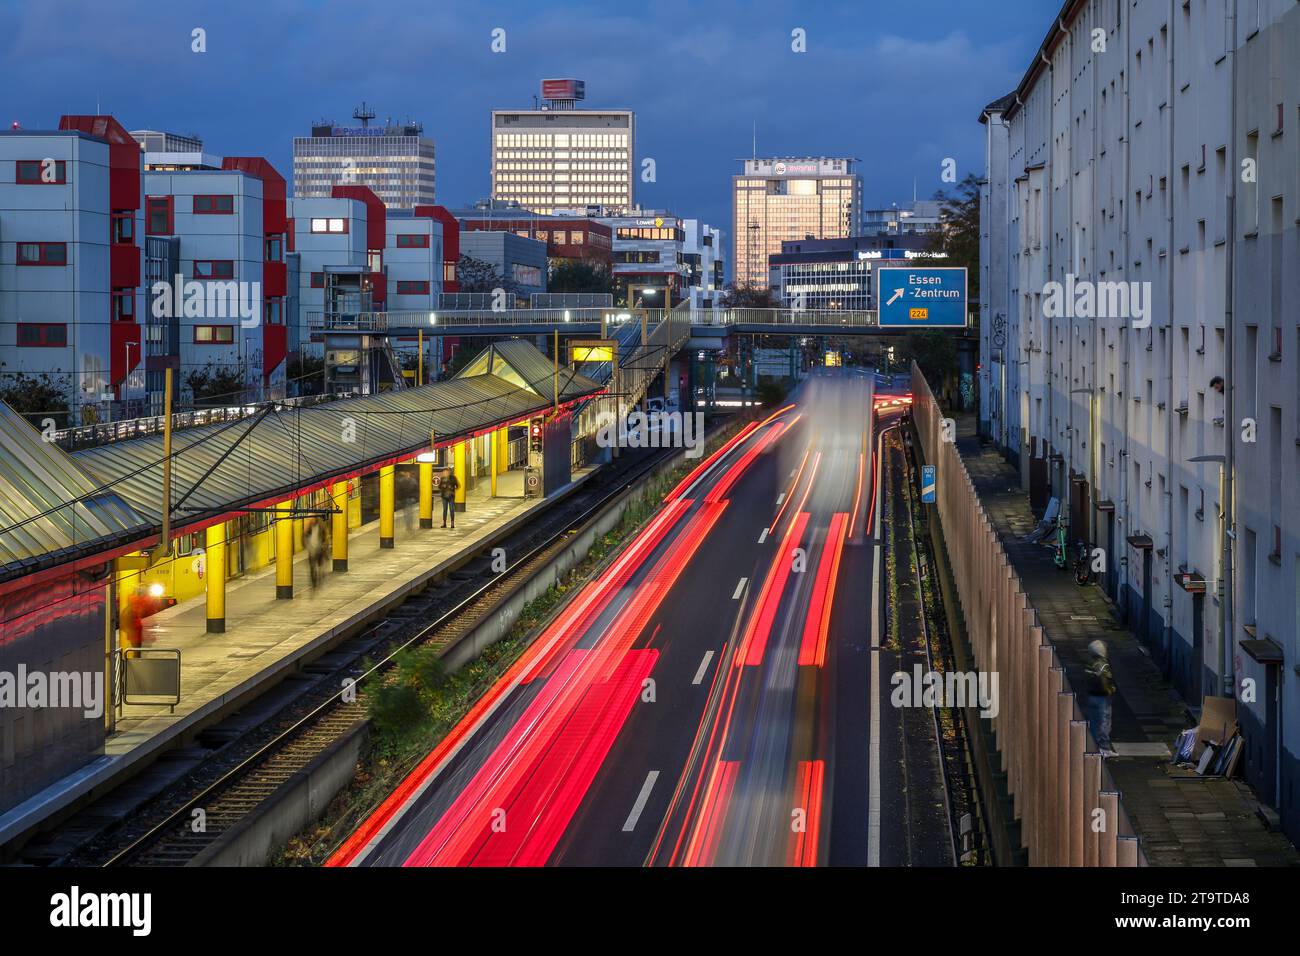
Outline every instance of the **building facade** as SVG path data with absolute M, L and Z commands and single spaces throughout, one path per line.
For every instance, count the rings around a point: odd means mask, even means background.
M 499 231 L 465 230 L 460 236 L 461 255 L 481 261 L 491 266 L 499 276 L 510 282 L 516 295 L 527 297 L 534 293 L 545 292 L 548 273 L 547 244 L 542 241 L 521 236 L 513 232 Z M 485 292 L 490 290 L 480 289 L 471 291 Z
M 600 206 L 617 215 L 632 207 L 635 201 L 634 177 L 635 117 L 631 110 L 576 110 L 572 86 L 564 99 L 548 99 L 543 109 L 527 111 L 493 111 L 491 119 L 492 200 L 514 203 L 535 213 L 550 214 L 558 208 Z M 555 94 L 543 83 L 543 96 Z
M 309 136 L 295 137 L 293 141 L 293 190 L 295 198 L 329 198 L 335 186 L 361 185 L 370 188 L 385 205 L 398 209 L 412 209 L 416 206 L 435 203 L 435 143 L 423 135 L 423 126 L 411 123 L 368 126 L 363 115 L 363 126 L 344 127 L 326 123 L 313 126 Z
M 742 174 L 732 178 L 733 218 L 733 256 L 735 285 L 760 289 L 768 287 L 768 256 L 781 252 L 781 243 L 808 238 L 841 238 L 860 234 L 862 181 L 855 171 L 856 158 L 795 158 L 745 159 Z
M 1022 481 L 1038 506 L 1055 495 L 1070 518 L 1071 534 L 1103 548 L 1108 559 L 1103 584 L 1191 706 L 1205 694 L 1233 695 L 1246 741 L 1244 769 L 1263 801 L 1277 809 L 1291 838 L 1300 837 L 1300 518 L 1290 506 L 1300 495 L 1300 223 L 1300 8 L 1292 0 L 1068 1 L 1017 89 L 984 109 L 987 169 L 982 191 L 980 427 L 1021 466 Z
M 501 209 L 476 207 L 453 211 L 465 232 L 496 231 L 510 232 L 523 238 L 534 239 L 546 243 L 548 258 L 553 265 L 556 260 L 571 260 L 586 261 L 607 270 L 612 268 L 612 231 L 609 226 L 588 217 L 577 216 L 532 214 L 516 207 Z
M 665 211 L 635 209 L 622 216 L 607 216 L 599 220 L 613 230 L 614 287 L 616 301 L 624 301 L 631 307 L 660 308 L 671 307 L 680 301 L 688 284 L 689 270 L 685 253 L 687 238 L 683 220 Z
M 945 253 L 928 251 L 929 239 L 921 235 L 905 234 L 882 234 L 838 239 L 807 239 L 783 243 L 780 253 L 769 257 L 769 286 L 783 307 L 796 310 L 867 311 L 876 309 L 874 275 L 879 265 L 947 258 Z
M 939 231 L 943 222 L 942 205 L 938 200 L 914 200 L 903 205 L 895 204 L 885 208 L 864 210 L 862 218 L 862 234 L 867 235 L 928 235 Z
M 684 240 L 682 252 L 685 269 L 684 277 L 683 297 L 689 301 L 692 311 L 706 311 L 720 309 L 725 285 L 725 247 L 722 231 L 697 219 L 683 219 Z
M 0 133 L 0 386 L 32 388 L 34 379 L 46 382 L 66 401 L 67 413 L 55 417 L 59 425 L 104 421 L 143 408 L 147 398 L 142 364 L 140 315 L 142 308 L 142 172 L 139 146 L 112 116 L 63 116 L 57 130 L 17 130 Z

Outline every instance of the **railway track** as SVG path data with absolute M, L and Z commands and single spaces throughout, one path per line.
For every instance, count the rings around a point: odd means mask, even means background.
M 451 645 L 491 614 L 503 601 L 565 547 L 569 538 L 596 518 L 611 503 L 669 457 L 671 449 L 651 449 L 639 454 L 626 454 L 567 497 L 494 546 L 521 556 L 498 574 L 491 571 L 490 546 L 440 584 L 408 597 L 380 620 L 302 669 L 309 686 L 263 719 L 236 720 L 230 728 L 219 725 L 205 733 L 218 747 L 179 781 L 114 826 L 98 833 L 53 864 L 82 866 L 185 866 L 231 828 L 257 813 L 259 807 L 291 777 L 365 719 L 364 706 L 344 690 L 387 669 L 395 652 L 424 643 L 440 649 Z M 364 662 L 378 659 L 367 669 Z

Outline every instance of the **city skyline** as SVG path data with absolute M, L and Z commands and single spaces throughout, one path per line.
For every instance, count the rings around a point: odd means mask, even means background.
M 459 207 L 490 196 L 489 134 L 492 110 L 531 109 L 542 77 L 571 76 L 586 80 L 587 109 L 632 109 L 637 114 L 634 196 L 638 203 L 720 224 L 730 221 L 730 180 L 756 146 L 759 155 L 854 155 L 862 157 L 865 208 L 930 195 L 942 187 L 941 162 L 956 159 L 958 178 L 983 167 L 982 144 L 971 120 L 987 102 L 986 89 L 1013 86 L 1041 39 L 1037 25 L 1055 6 L 1022 0 L 992 9 L 952 10 L 951 5 L 924 3 L 905 12 L 838 4 L 810 11 L 788 3 L 765 3 L 746 10 L 732 3 L 701 10 L 671 2 L 635 20 L 592 6 L 581 15 L 512 3 L 489 11 L 428 10 L 403 3 L 360 15 L 331 3 L 309 18 L 237 2 L 216 10 L 156 10 L 134 3 L 112 11 L 86 10 L 67 23 L 58 4 L 0 13 L 0 77 L 9 89 L 24 91 L 5 102 L 4 123 L 51 129 L 63 113 L 112 114 L 127 126 L 198 135 L 216 155 L 263 155 L 289 179 L 292 171 L 292 140 L 323 119 L 346 125 L 363 99 L 384 119 L 419 121 L 438 150 L 438 200 Z M 318 50 L 331 49 L 346 36 L 351 55 L 321 63 Z M 34 70 L 75 63 L 39 84 L 28 82 Z M 205 29 L 206 53 L 191 52 L 193 29 Z M 963 82 L 976 62 L 987 87 Z M 803 30 L 807 54 L 793 52 L 795 29 Z M 494 30 L 504 30 L 504 52 L 493 54 Z M 646 158 L 654 159 L 654 182 L 641 179 Z M 751 29 L 732 29 L 741 15 L 752 19 Z M 825 102 L 810 109 L 810 90 Z M 149 49 L 147 64 L 130 51 Z M 854 119 L 844 123 L 846 98 Z M 253 10 L 261 25 L 249 30 Z

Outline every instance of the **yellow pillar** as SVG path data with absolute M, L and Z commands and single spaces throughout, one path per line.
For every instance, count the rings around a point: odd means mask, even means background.
M 394 545 L 395 468 L 391 465 L 380 468 L 379 490 L 380 494 L 380 547 L 384 549 L 392 549 Z
M 508 426 L 504 426 L 496 431 L 495 436 L 497 443 L 497 464 L 499 474 L 505 474 L 509 469 L 509 431 Z
M 346 572 L 348 568 L 349 485 L 347 481 L 333 483 L 331 490 L 332 503 L 335 513 L 331 516 L 332 546 L 332 567 L 334 572 Z
M 225 633 L 225 593 L 227 574 L 227 563 L 226 526 L 225 522 L 220 522 L 207 528 L 205 534 L 205 554 L 204 558 L 206 581 L 206 629 L 208 633 Z
M 467 443 L 463 441 L 455 444 L 454 449 L 454 474 L 458 482 L 458 486 L 455 492 L 455 509 L 460 512 L 465 510 L 467 482 Z
M 497 484 L 497 478 L 499 471 L 498 463 L 499 451 L 499 445 L 496 432 L 493 432 L 488 436 L 489 450 L 490 496 L 494 498 L 498 495 Z
M 276 599 L 291 599 L 293 595 L 293 560 L 294 522 L 290 515 L 292 511 L 292 501 L 284 501 L 276 506 L 277 516 L 275 522 L 276 562 Z
M 419 466 L 419 528 L 424 529 L 431 529 L 433 525 L 433 502 L 432 485 L 433 465 L 431 461 L 420 461 Z

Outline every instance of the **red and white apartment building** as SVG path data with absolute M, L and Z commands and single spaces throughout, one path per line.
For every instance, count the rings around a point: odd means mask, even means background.
M 139 146 L 112 116 L 63 116 L 57 130 L 30 131 L 18 129 L 0 133 L 0 390 L 22 384 L 24 376 L 46 377 L 65 394 L 73 421 L 103 417 L 115 403 L 144 398 L 139 317 L 142 306 L 142 172 Z
M 329 199 L 288 199 L 284 177 L 265 158 L 210 156 L 196 139 L 146 131 L 129 132 L 111 116 L 64 116 L 57 130 L 0 132 L 0 393 L 43 379 L 65 394 L 70 425 L 160 413 L 166 368 L 173 369 L 176 402 L 193 403 L 197 384 L 209 401 L 231 389 L 231 403 L 279 398 L 294 393 L 287 366 L 300 350 L 313 350 L 307 317 L 325 309 L 326 274 L 339 274 L 339 290 L 365 294 L 366 310 L 434 311 L 442 291 L 454 291 L 459 228 L 455 218 L 441 206 L 423 206 L 391 218 L 380 199 L 364 185 L 337 185 Z

